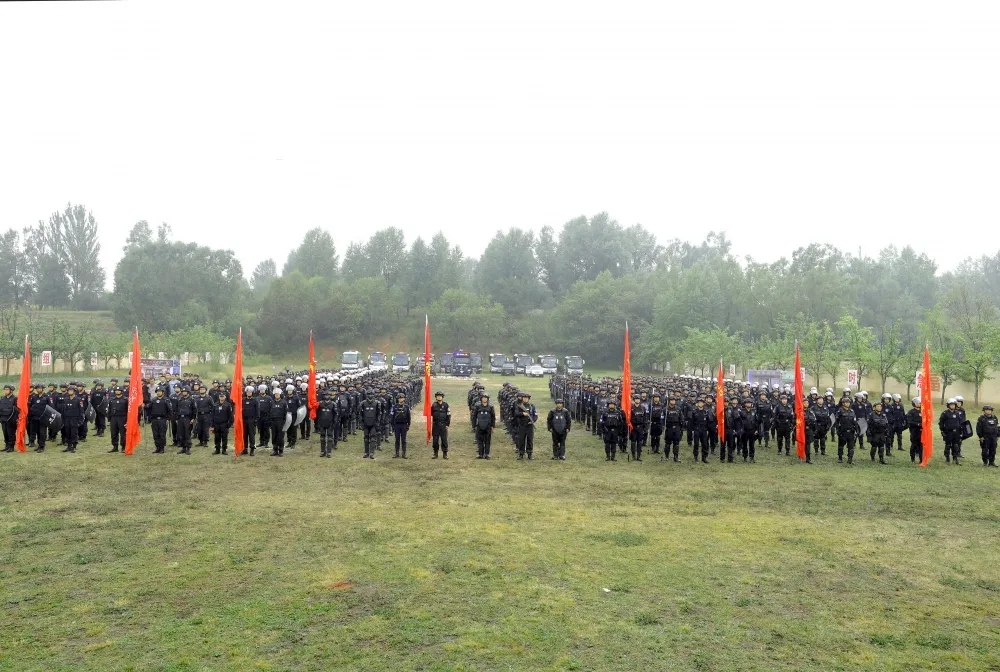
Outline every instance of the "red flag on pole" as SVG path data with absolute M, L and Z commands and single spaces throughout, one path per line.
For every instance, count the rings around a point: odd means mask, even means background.
M 24 440 L 27 425 L 28 411 L 28 400 L 31 392 L 30 373 L 30 348 L 28 336 L 26 336 L 17 404 L 19 414 L 16 428 L 15 445 L 18 452 L 26 452 L 26 448 Z
M 431 401 L 432 397 L 431 384 L 431 344 L 429 328 L 429 320 L 425 314 L 425 334 L 424 357 L 424 403 L 423 414 L 425 418 L 427 435 L 425 443 L 430 444 L 432 433 Z
M 922 456 L 921 467 L 926 467 L 932 455 L 933 436 L 932 431 L 933 415 L 931 385 L 931 371 L 929 349 L 925 344 L 925 350 L 922 369 L 922 374 L 920 383 L 921 415 L 922 428 L 921 432 Z
M 234 431 L 235 451 L 234 459 L 244 452 L 244 421 L 242 408 L 243 396 L 242 331 L 240 327 L 236 348 L 231 400 L 234 406 L 234 420 L 233 427 Z
M 717 430 L 720 443 L 724 448 L 725 442 L 725 394 L 723 362 L 720 358 L 720 365 L 717 379 L 716 392 L 716 411 Z
M 125 450 L 125 455 L 132 455 L 134 450 L 141 441 L 141 431 L 139 425 L 139 410 L 142 403 L 142 378 L 140 346 L 137 326 L 134 333 L 128 402 L 126 425 Z
M 307 394 L 307 403 L 310 419 L 315 420 L 318 408 L 317 391 L 317 383 L 316 364 L 314 342 L 312 331 L 310 331 L 309 344 L 309 368 Z
M 803 460 L 806 458 L 806 432 L 804 412 L 804 403 L 803 380 L 799 346 L 796 340 L 795 346 L 794 375 L 794 389 L 795 437 L 798 457 Z
M 632 431 L 631 415 L 632 403 L 630 360 L 629 332 L 626 320 L 625 330 L 623 376 L 621 409 L 625 417 L 626 423 L 630 432 Z

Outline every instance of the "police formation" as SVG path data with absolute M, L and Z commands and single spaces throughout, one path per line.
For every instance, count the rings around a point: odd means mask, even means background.
M 717 423 L 715 382 L 686 376 L 632 379 L 630 427 L 622 410 L 622 379 L 554 376 L 550 381 L 550 392 L 558 410 L 567 406 L 571 419 L 604 442 L 606 461 L 615 461 L 620 454 L 641 462 L 644 448 L 664 459 L 680 460 L 680 444 L 685 442 L 695 461 L 708 462 L 710 455 L 717 455 L 720 462 L 731 463 L 741 457 L 743 462 L 755 463 L 756 451 L 769 449 L 773 440 L 778 454 L 792 455 L 797 420 L 790 386 L 754 385 L 738 381 L 725 381 L 724 438 L 720 441 Z M 813 387 L 802 401 L 806 437 L 805 462 L 812 463 L 813 457 L 827 455 L 827 442 L 836 450 L 838 463 L 854 464 L 856 450 L 867 451 L 871 462 L 885 463 L 896 452 L 903 452 L 903 434 L 908 432 L 910 461 L 918 464 L 922 459 L 920 398 L 913 398 L 907 410 L 900 396 L 886 393 L 872 403 L 867 392 L 845 389 L 837 400 L 831 387 L 822 395 Z M 948 399 L 946 408 L 939 417 L 938 427 L 945 445 L 945 462 L 958 466 L 962 457 L 962 443 L 974 435 L 964 408 L 964 401 L 961 396 Z M 999 420 L 988 403 L 976 424 L 975 435 L 979 438 L 983 466 L 995 467 Z
M 245 377 L 242 393 L 243 434 L 232 438 L 250 455 L 270 449 L 270 456 L 283 457 L 285 448 L 294 448 L 298 440 L 310 440 L 313 433 L 320 435 L 320 457 L 330 457 L 337 447 L 361 431 L 365 459 L 374 459 L 382 444 L 395 439 L 395 457 L 406 458 L 406 438 L 411 422 L 410 407 L 418 402 L 424 381 L 418 376 L 402 376 L 382 371 L 368 371 L 349 376 L 326 372 L 317 374 L 317 409 L 315 421 L 310 420 L 307 405 L 308 373 Z M 214 447 L 214 454 L 228 454 L 230 433 L 235 421 L 231 380 L 214 380 L 209 387 L 195 374 L 142 380 L 142 406 L 138 414 L 140 424 L 149 425 L 155 454 L 165 454 L 168 438 L 181 455 L 190 455 L 192 447 Z M 129 403 L 129 379 L 120 382 L 113 377 L 106 388 L 102 380 L 94 380 L 90 388 L 79 382 L 34 385 L 28 402 L 27 445 L 39 454 L 57 439 L 64 452 L 75 453 L 81 443 L 86 443 L 91 424 L 98 438 L 110 431 L 111 453 L 124 452 Z M 13 452 L 19 411 L 13 385 L 5 385 L 0 401 L 0 416 L 6 452 Z

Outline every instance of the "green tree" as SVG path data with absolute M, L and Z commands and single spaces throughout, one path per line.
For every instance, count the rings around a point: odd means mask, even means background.
M 258 263 L 251 276 L 250 285 L 254 292 L 260 294 L 266 294 L 270 284 L 277 276 L 277 270 L 275 261 L 271 257 Z
M 516 315 L 522 315 L 528 311 L 544 307 L 549 297 L 547 289 L 539 279 L 539 265 L 534 253 L 534 238 L 531 232 L 513 228 L 506 233 L 499 232 L 488 245 L 480 260 L 477 272 L 477 284 L 481 292 L 503 306 L 509 312 Z
M 852 315 L 845 315 L 837 323 L 840 333 L 840 338 L 844 348 L 844 354 L 851 366 L 858 371 L 858 388 L 863 389 L 863 379 L 870 371 L 876 355 L 873 345 L 875 340 L 871 329 L 867 327 L 862 327 Z
M 906 350 L 902 337 L 902 320 L 897 320 L 890 324 L 880 324 L 874 330 L 874 346 L 872 350 L 872 365 L 881 382 L 881 391 L 884 395 L 886 388 L 886 382 L 897 368 L 898 363 L 903 356 Z
M 954 328 L 961 361 L 965 365 L 960 374 L 961 379 L 972 383 L 974 387 L 974 404 L 979 405 L 979 395 L 982 383 L 991 377 L 990 372 L 1000 363 L 1000 312 L 990 299 L 982 294 L 977 294 L 967 286 L 963 285 L 954 288 L 944 298 L 944 309 L 950 323 Z
M 317 227 L 307 231 L 304 236 L 303 241 L 296 249 L 290 252 L 283 268 L 282 275 L 286 276 L 298 271 L 306 278 L 321 277 L 330 280 L 335 278 L 338 271 L 339 259 L 334 242 L 330 233 Z
M 20 305 L 31 299 L 35 290 L 35 270 L 30 264 L 25 254 L 24 246 L 20 234 L 14 229 L 10 229 L 0 236 L 0 302 L 16 305 Z

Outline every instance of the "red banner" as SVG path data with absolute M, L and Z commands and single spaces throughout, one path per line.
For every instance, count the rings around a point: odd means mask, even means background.
M 932 429 L 933 418 L 931 372 L 929 349 L 925 345 L 925 350 L 920 384 L 921 416 L 922 428 L 921 432 L 922 456 L 921 467 L 926 467 L 932 455 L 933 436 Z
M 630 350 L 628 325 L 626 320 L 625 329 L 624 353 L 622 397 L 621 409 L 625 417 L 625 421 L 630 432 L 632 431 L 631 415 L 632 403 L 630 360 Z
M 142 405 L 141 353 L 139 340 L 138 329 L 134 330 L 132 365 L 130 372 L 129 398 L 126 423 L 125 454 L 131 456 L 141 440 L 141 431 L 139 425 L 139 410 Z
M 242 454 L 244 450 L 244 442 L 243 438 L 244 428 L 244 423 L 242 407 L 243 394 L 242 337 L 242 329 L 240 329 L 236 346 L 235 363 L 231 399 L 234 406 L 234 421 L 233 426 L 234 430 L 235 450 L 234 458 Z
M 31 361 L 29 340 L 26 336 L 17 404 L 19 414 L 16 428 L 15 445 L 18 452 L 26 452 L 26 448 L 24 440 L 27 425 L 28 413 L 28 402 L 31 391 L 30 372 Z
M 318 408 L 317 391 L 317 383 L 316 364 L 314 342 L 312 331 L 310 331 L 309 344 L 309 369 L 307 391 L 307 404 L 310 419 L 315 420 Z
M 804 406 L 803 379 L 799 347 L 796 341 L 795 347 L 794 374 L 795 372 L 794 386 L 795 437 L 798 457 L 803 460 L 806 459 L 806 432 L 804 412 Z
M 718 373 L 716 389 L 716 416 L 718 437 L 721 445 L 720 450 L 724 450 L 725 442 L 725 391 L 723 363 L 721 359 Z

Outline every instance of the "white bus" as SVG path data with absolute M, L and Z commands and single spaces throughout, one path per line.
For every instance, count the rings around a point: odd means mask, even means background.
M 363 361 L 360 352 L 356 351 L 347 351 L 342 353 L 341 369 L 345 371 L 357 371 L 363 368 Z

